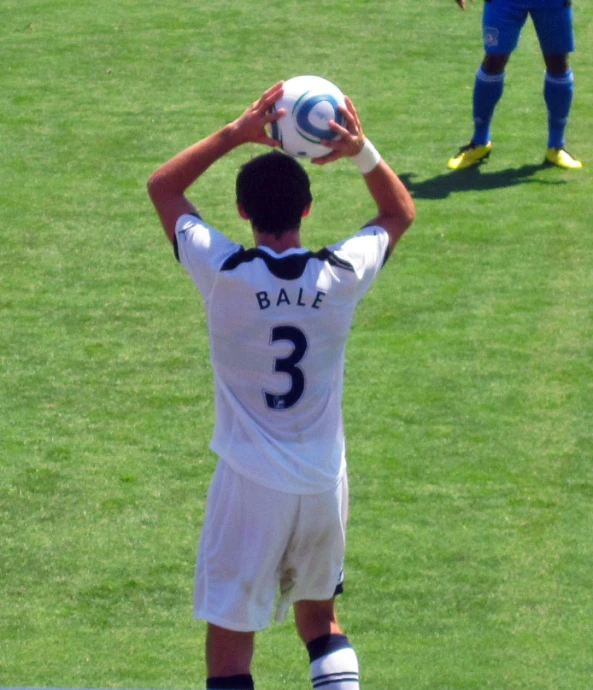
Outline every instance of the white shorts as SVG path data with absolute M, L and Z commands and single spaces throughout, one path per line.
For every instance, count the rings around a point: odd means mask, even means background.
M 348 506 L 348 488 L 346 474 L 334 490 L 318 494 L 298 495 L 276 491 L 252 482 L 234 471 L 223 461 L 219 461 L 209 489 L 205 520 L 200 537 L 194 595 L 194 616 L 229 630 L 247 632 L 261 630 L 269 626 L 278 592 L 279 596 L 276 619 L 282 621 L 290 605 L 298 600 L 330 600 L 341 585 Z

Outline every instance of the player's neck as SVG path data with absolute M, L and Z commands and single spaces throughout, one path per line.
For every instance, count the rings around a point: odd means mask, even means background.
M 301 247 L 301 242 L 299 229 L 294 231 L 286 232 L 279 237 L 273 235 L 268 233 L 260 233 L 254 230 L 254 238 L 257 246 L 265 246 L 277 253 L 281 253 L 289 249 Z

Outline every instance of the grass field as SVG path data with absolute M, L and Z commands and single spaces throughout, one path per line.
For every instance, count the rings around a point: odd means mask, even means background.
M 479 1 L 462 14 L 450 0 L 252 2 L 100 0 L 96 3 L 0 0 L 0 236 L 0 686 L 203 689 L 203 624 L 192 620 L 191 597 L 195 549 L 214 458 L 208 448 L 212 424 L 211 383 L 203 310 L 193 284 L 174 260 L 145 192 L 145 179 L 166 158 L 234 117 L 276 80 L 303 73 L 320 74 L 338 83 L 356 102 L 367 134 L 406 182 L 417 203 L 417 219 L 358 312 L 348 352 L 345 404 L 352 497 L 345 594 L 339 608 L 343 622 L 360 656 L 362 687 L 419 690 L 585 690 L 593 689 L 593 249 L 591 215 L 593 152 L 593 9 L 585 1 L 574 3 L 577 49 L 572 59 L 577 88 L 566 144 L 587 166 L 579 173 L 541 167 L 546 137 L 542 63 L 533 29 L 529 25 L 508 68 L 505 94 L 495 115 L 492 159 L 479 169 L 451 175 L 445 161 L 471 134 L 470 97 L 481 50 Z M 375 212 L 359 175 L 347 161 L 323 168 L 309 167 L 316 203 L 303 231 L 307 244 L 315 249 L 354 231 Z M 254 672 L 258 688 L 308 688 L 308 662 L 289 620 L 259 636 Z M 245 147 L 216 164 L 194 191 L 204 217 L 242 242 L 250 239 L 232 204 L 236 167 L 260 149 Z

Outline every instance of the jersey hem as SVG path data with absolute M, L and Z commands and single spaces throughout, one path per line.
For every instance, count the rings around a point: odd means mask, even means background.
M 331 483 L 316 484 L 313 486 L 308 482 L 308 488 L 301 486 L 293 489 L 270 482 L 262 481 L 260 476 L 254 476 L 248 472 L 239 464 L 219 454 L 218 455 L 219 461 L 223 462 L 229 466 L 232 470 L 249 481 L 271 490 L 292 495 L 311 495 L 324 493 L 332 490 L 342 481 L 347 469 L 347 462 L 343 460 L 339 472 Z M 216 452 L 213 448 L 211 449 Z

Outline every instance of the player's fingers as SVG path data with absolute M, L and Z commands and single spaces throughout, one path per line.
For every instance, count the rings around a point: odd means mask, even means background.
M 351 133 L 349 130 L 333 120 L 328 121 L 328 127 L 342 137 L 350 135 Z
M 258 106 L 266 110 L 278 100 L 282 96 L 283 92 L 283 86 L 284 82 L 280 81 L 273 86 L 266 90 L 257 103 Z
M 280 146 L 281 142 L 276 139 L 273 138 L 268 136 L 264 136 L 257 139 L 256 143 L 273 147 L 277 147 Z
M 282 88 L 284 81 L 280 80 L 272 86 L 267 89 L 264 93 L 264 96 L 275 92 Z
M 350 148 L 350 151 L 352 146 L 360 148 L 364 139 L 364 135 L 359 127 L 348 129 L 344 128 L 334 121 L 329 121 L 329 127 L 339 136 L 326 144 L 331 148 L 337 149 L 343 152 L 343 155 L 354 155 L 345 151 Z
M 281 108 L 273 111 L 267 111 L 265 115 L 264 120 L 266 124 L 278 120 L 286 114 L 286 108 Z
M 344 97 L 347 109 L 355 115 L 356 115 L 356 109 L 352 100 L 348 95 L 345 95 Z
M 346 133 L 345 137 L 338 138 L 330 140 L 322 140 L 321 143 L 332 151 L 327 155 L 331 156 L 331 160 L 335 160 L 338 158 L 350 156 L 358 152 L 359 146 L 356 139 Z
M 351 135 L 355 136 L 359 136 L 362 130 L 361 126 L 360 121 L 357 114 L 351 101 L 349 101 L 349 107 L 340 106 L 340 111 L 346 123 L 347 130 Z
M 355 106 L 353 102 L 349 96 L 345 96 L 345 101 L 347 110 L 350 115 L 359 126 L 360 120 Z
M 338 109 L 344 119 L 344 121 L 350 125 L 355 125 L 356 121 L 355 115 L 345 106 L 339 104 Z
M 332 162 L 342 157 L 340 153 L 336 151 L 332 151 L 332 152 L 324 156 L 311 159 L 311 163 L 318 165 L 324 165 Z

